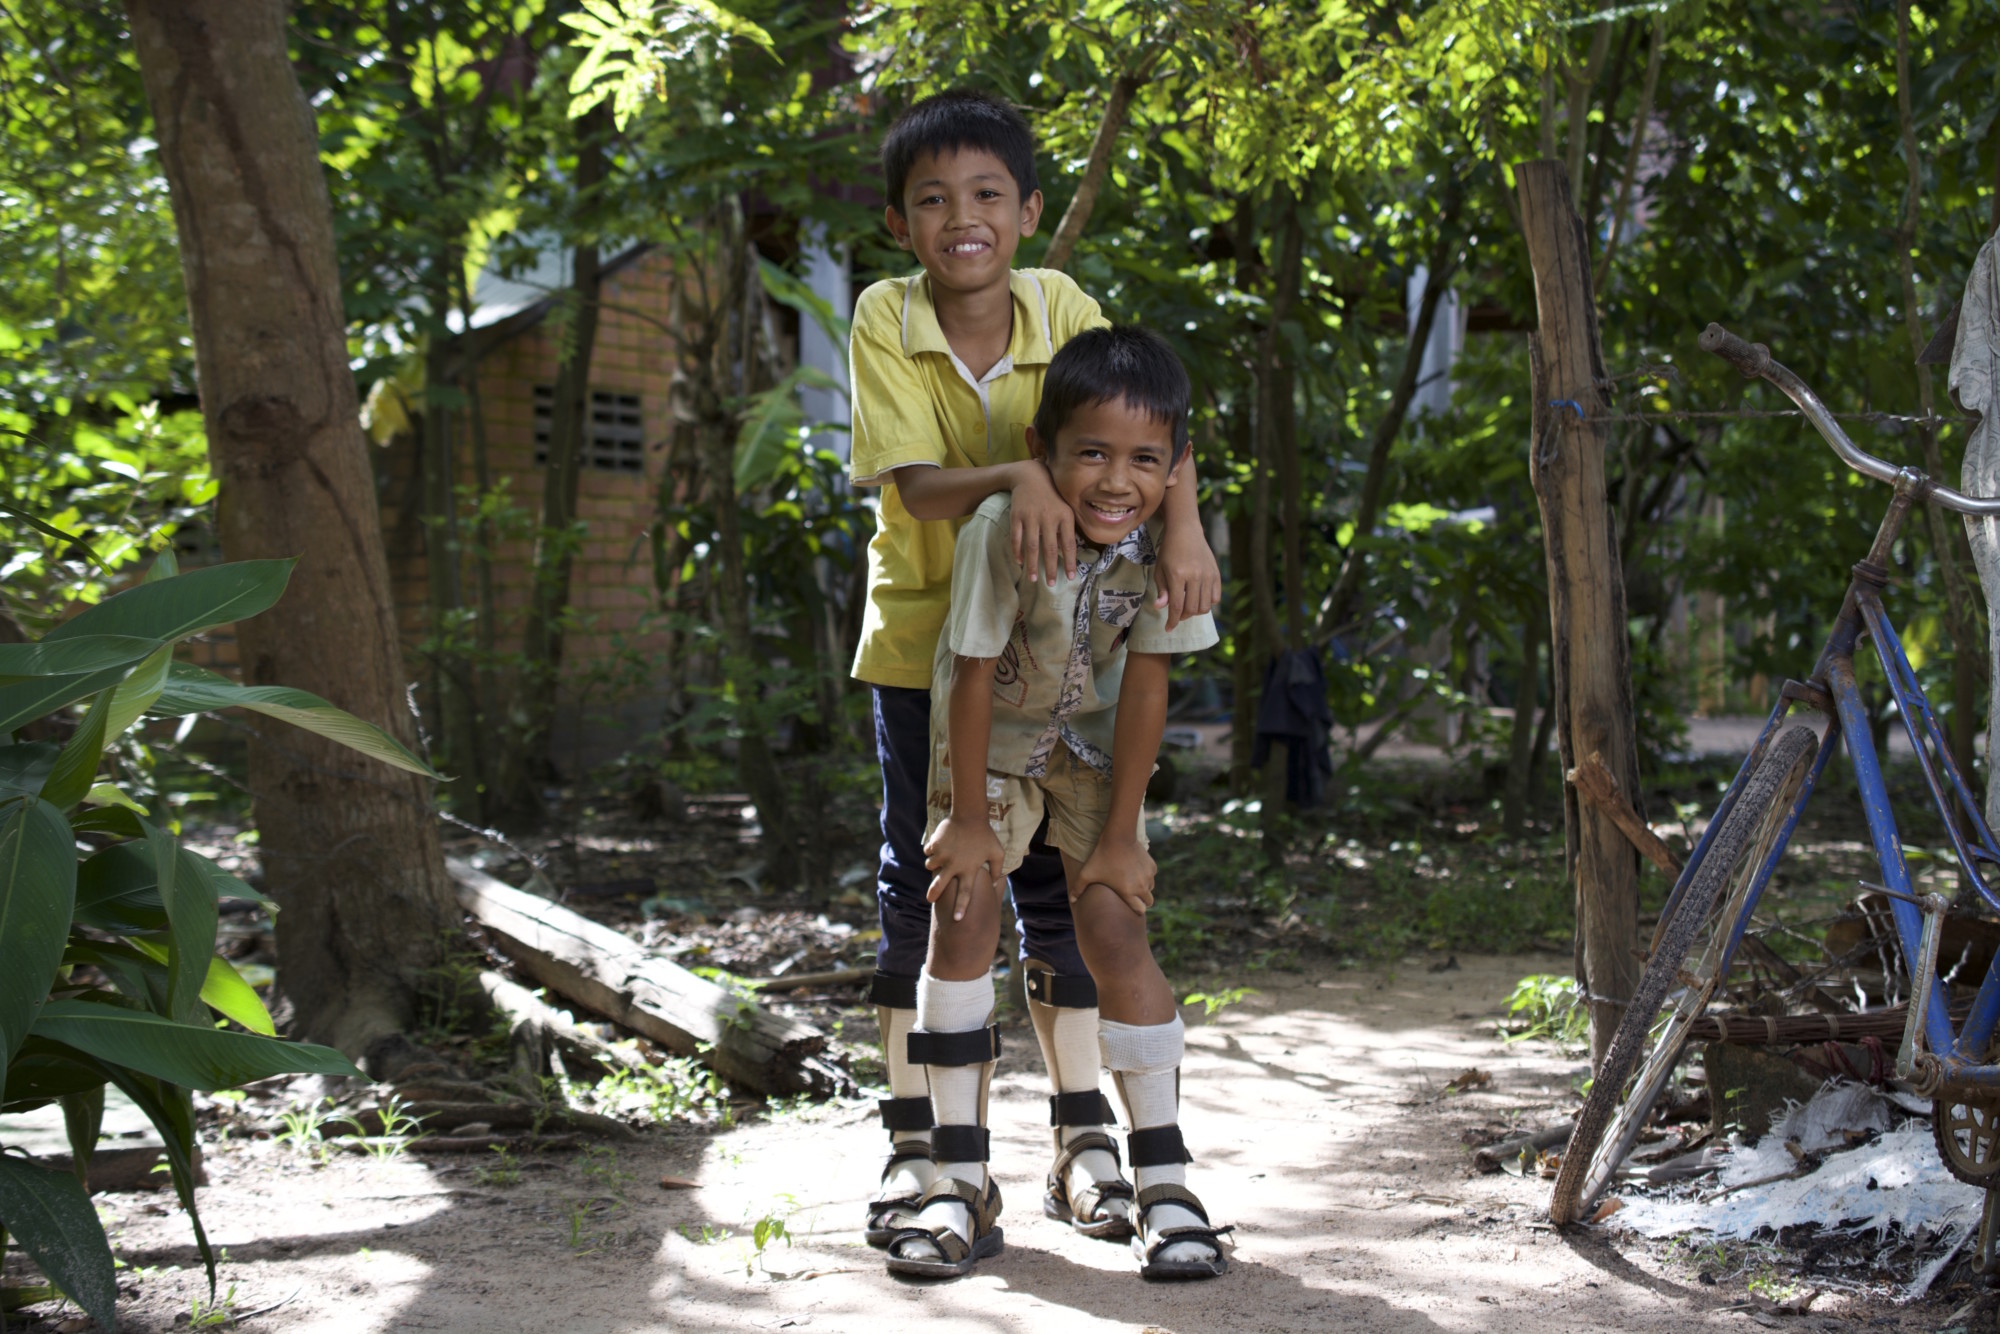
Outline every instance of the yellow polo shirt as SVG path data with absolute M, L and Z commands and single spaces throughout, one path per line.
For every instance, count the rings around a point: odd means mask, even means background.
M 927 274 L 878 282 L 861 294 L 854 311 L 850 349 L 853 417 L 850 476 L 856 486 L 883 485 L 887 473 L 907 465 L 966 467 L 1014 462 L 1027 458 L 1026 432 L 1039 401 L 1045 370 L 1055 350 L 1078 332 L 1107 324 L 1096 302 L 1059 271 L 1028 269 L 1012 272 L 1013 322 L 1007 354 L 982 377 L 975 378 L 951 349 L 938 323 Z M 965 520 L 917 521 L 904 509 L 892 483 L 880 495 L 877 532 L 869 545 L 867 606 L 853 670 L 856 679 L 879 685 L 929 689 L 936 646 L 949 606 L 956 533 Z

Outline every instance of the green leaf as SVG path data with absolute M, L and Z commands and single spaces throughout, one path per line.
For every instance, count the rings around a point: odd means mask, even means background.
M 107 744 L 117 738 L 155 702 L 164 688 L 172 658 L 172 646 L 165 646 L 141 662 L 117 688 L 111 712 L 105 724 L 105 740 Z
M 0 949 L 4 949 L 5 965 L 0 967 L 0 1061 L 10 1061 L 44 1005 L 66 941 L 75 897 L 77 866 L 71 830 L 59 811 L 40 799 L 20 799 L 0 808 Z M 4 1093 L 4 1074 L 0 1074 L 0 1093 Z
M 758 263 L 760 278 L 765 291 L 772 300 L 792 308 L 816 323 L 836 348 L 845 367 L 852 322 L 839 316 L 831 304 L 801 279 L 787 270 L 759 256 Z M 844 394 L 844 387 L 829 380 L 831 387 Z
M 22 796 L 33 796 L 39 794 L 62 748 L 43 741 L 0 746 L 0 801 Z
M 752 398 L 736 443 L 733 469 L 735 485 L 740 494 L 768 482 L 777 472 L 787 454 L 798 448 L 804 416 L 796 397 L 796 377 L 788 376 L 776 385 Z
M 106 1078 L 95 1063 L 56 1044 L 31 1037 L 25 1041 L 8 1069 L 7 1099 L 0 1107 L 9 1114 L 33 1110 L 72 1094 L 103 1084 Z
M 79 1000 L 54 1000 L 44 1005 L 33 1027 L 35 1035 L 65 1044 L 111 1065 L 124 1067 L 158 1079 L 200 1090 L 223 1088 L 291 1072 L 361 1078 L 361 1072 L 342 1054 L 328 1047 L 175 1022 L 160 1016 L 115 1005 Z
M 192 1100 L 186 1089 L 148 1077 L 114 1063 L 91 1061 L 97 1068 L 145 1113 L 161 1135 L 176 1193 L 188 1216 L 207 1274 L 212 1299 L 214 1293 L 216 1260 L 198 1213 L 192 1157 L 194 1140 Z M 92 1059 L 70 1049 L 78 1059 Z
M 98 806 L 111 805 L 118 806 L 138 815 L 148 815 L 149 811 L 124 792 L 114 783 L 102 782 L 93 785 L 83 799 L 85 804 Z
M 381 729 L 305 691 L 275 686 L 248 687 L 235 684 L 216 674 L 181 662 L 171 666 L 165 690 L 150 709 L 157 716 L 174 716 L 239 707 L 284 721 L 339 743 L 393 767 L 444 781 L 435 771 Z
M 7 685 L 0 685 L 0 734 L 4 734 L 117 683 L 129 671 L 126 665 L 91 672 L 50 677 L 32 677 Z
M 133 841 L 107 847 L 85 859 L 78 867 L 75 918 L 79 924 L 118 934 L 164 931 L 167 925 L 165 906 L 159 892 L 153 855 L 145 833 L 145 822 L 119 807 L 79 814 L 72 826 L 80 831 L 91 829 L 130 837 Z M 254 888 L 206 858 L 182 848 L 181 857 L 202 863 L 201 882 L 212 894 L 255 901 L 274 911 L 276 905 Z
M 168 972 L 168 1013 L 181 1023 L 196 1024 L 207 1022 L 207 1015 L 200 1007 L 199 993 L 207 974 L 207 961 L 213 956 L 217 931 L 216 894 L 206 875 L 204 862 L 182 852 L 177 837 L 143 821 L 153 858 L 158 890 L 167 918 L 169 943 Z
M 159 640 L 125 635 L 88 635 L 77 637 L 20 644 L 0 644 L 0 679 L 75 675 L 128 666 L 145 658 L 163 646 Z
M 81 724 L 64 746 L 40 793 L 41 798 L 62 811 L 79 803 L 91 787 L 103 753 L 107 723 L 116 691 L 105 691 L 96 697 Z
M 88 540 L 81 536 L 69 533 L 50 524 L 11 502 L 0 500 L 0 513 L 6 513 L 19 519 L 35 530 L 71 545 L 80 552 L 106 576 L 110 576 L 114 573 L 92 549 Z
M 130 635 L 171 642 L 205 629 L 254 617 L 274 604 L 283 593 L 294 562 L 289 560 L 262 560 L 207 567 L 156 582 L 143 583 L 107 599 L 52 629 L 41 642 L 72 639 L 85 635 Z
M 260 997 L 225 958 L 211 957 L 200 997 L 203 1002 L 229 1019 L 252 1031 L 269 1036 L 276 1036 L 275 1025 Z M 165 964 L 169 951 L 157 941 L 136 938 L 129 941 L 133 947 L 158 963 Z
M 0 1222 L 56 1286 L 72 1299 L 106 1331 L 116 1331 L 116 1280 L 111 1251 L 102 1226 L 81 1183 L 70 1174 L 51 1171 L 12 1155 L 0 1155 Z
M 105 1106 L 104 1084 L 98 1083 L 90 1089 L 64 1095 L 60 1100 L 65 1118 L 65 1129 L 71 1147 L 73 1170 L 79 1181 L 88 1187 L 88 1168 L 100 1136 Z

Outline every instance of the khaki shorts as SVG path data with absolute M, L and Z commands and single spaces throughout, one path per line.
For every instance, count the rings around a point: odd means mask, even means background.
M 1057 744 L 1041 779 L 988 771 L 986 776 L 987 818 L 1003 848 L 1006 874 L 1020 866 L 1046 813 L 1049 824 L 1048 842 L 1080 862 L 1088 860 L 1105 826 L 1111 800 L 1111 779 L 1073 756 L 1068 746 Z M 926 842 L 952 810 L 952 782 L 946 741 L 934 734 L 928 786 Z M 1147 847 L 1142 807 L 1135 833 L 1140 847 Z

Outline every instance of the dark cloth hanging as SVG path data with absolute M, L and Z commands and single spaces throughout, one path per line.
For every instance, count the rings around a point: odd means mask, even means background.
M 1272 738 L 1284 741 L 1287 747 L 1286 797 L 1299 808 L 1317 807 L 1334 769 L 1330 746 L 1330 730 L 1333 722 L 1322 661 L 1315 649 L 1280 652 L 1266 670 L 1257 717 L 1252 766 L 1260 769 L 1266 764 Z

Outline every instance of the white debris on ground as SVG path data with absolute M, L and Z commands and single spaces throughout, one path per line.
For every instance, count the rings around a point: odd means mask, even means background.
M 1947 1240 L 1946 1260 L 1979 1224 L 1984 1191 L 1954 1179 L 1940 1160 L 1928 1122 L 1904 1117 L 1914 1100 L 1878 1093 L 1863 1085 L 1833 1081 L 1804 1105 L 1793 1105 L 1752 1148 L 1733 1135 L 1716 1176 L 1663 1193 L 1623 1195 L 1612 1224 L 1654 1239 L 1704 1232 L 1720 1239 L 1744 1239 L 1810 1222 L 1827 1231 L 1884 1235 L 1894 1226 L 1910 1237 L 1925 1231 Z M 1826 1153 L 1817 1166 L 1810 1166 L 1810 1154 Z

